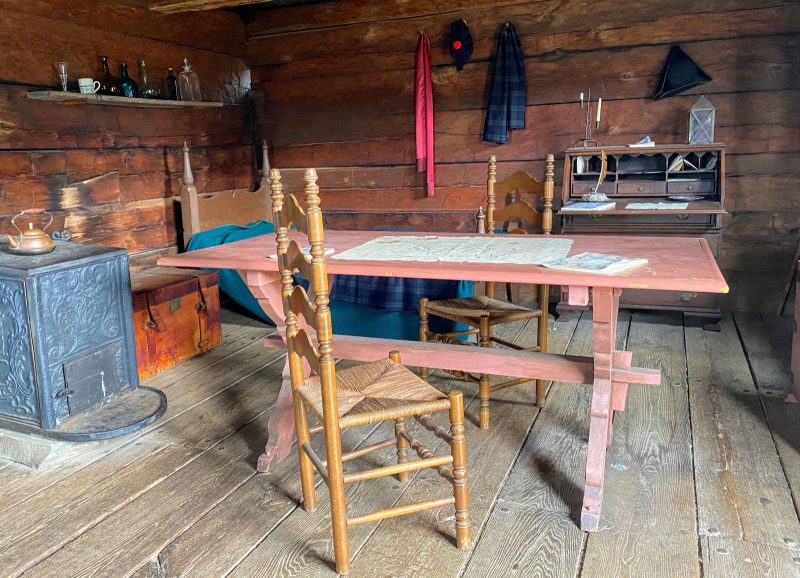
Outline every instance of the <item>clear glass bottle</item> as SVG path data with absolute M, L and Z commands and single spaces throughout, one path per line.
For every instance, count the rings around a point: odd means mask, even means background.
M 168 68 L 168 75 L 165 81 L 165 98 L 171 100 L 178 100 L 178 84 L 177 79 L 172 68 Z
M 202 101 L 198 76 L 192 71 L 187 58 L 184 58 L 184 62 L 183 69 L 179 76 L 178 83 L 180 100 L 187 101 Z
M 108 64 L 108 56 L 100 56 L 100 67 L 98 72 L 97 79 L 100 83 L 99 94 L 118 96 L 122 96 L 122 88 L 119 80 L 111 74 Z
M 120 63 L 120 81 L 123 95 L 127 97 L 138 97 L 138 92 L 137 85 L 129 75 L 128 72 L 127 63 Z
M 154 83 L 149 83 L 145 61 L 142 59 L 140 62 L 141 84 L 139 91 L 139 95 L 144 98 L 155 99 L 159 98 L 160 94 L 160 89 L 158 85 Z

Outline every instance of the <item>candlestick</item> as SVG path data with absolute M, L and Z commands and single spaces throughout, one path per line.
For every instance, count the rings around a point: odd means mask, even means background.
M 600 110 L 602 99 L 598 99 L 598 110 L 595 118 L 593 114 L 591 91 L 590 89 L 587 93 L 581 92 L 579 96 L 580 102 L 580 106 L 583 112 L 582 115 L 585 114 L 584 119 L 580 123 L 584 130 L 584 136 L 576 141 L 574 146 L 581 146 L 586 149 L 591 145 L 598 146 L 597 140 L 592 137 L 592 124 L 594 118 L 597 128 L 599 128 L 600 114 Z

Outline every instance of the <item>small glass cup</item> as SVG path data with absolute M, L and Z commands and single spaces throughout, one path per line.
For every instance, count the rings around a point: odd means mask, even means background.
M 68 66 L 68 62 L 58 62 L 56 66 L 57 66 L 58 73 L 62 88 L 63 91 L 67 91 L 68 73 L 67 75 Z

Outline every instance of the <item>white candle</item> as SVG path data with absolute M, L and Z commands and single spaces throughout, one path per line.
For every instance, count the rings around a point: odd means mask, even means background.
M 584 94 L 582 91 L 580 94 L 580 103 L 582 109 L 584 106 Z
M 597 108 L 596 121 L 598 124 L 600 123 L 601 115 L 602 98 L 598 98 Z

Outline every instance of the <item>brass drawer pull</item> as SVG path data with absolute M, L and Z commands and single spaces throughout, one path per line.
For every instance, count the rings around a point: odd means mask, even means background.
M 689 214 L 679 214 L 675 216 L 677 217 L 676 218 L 680 220 L 688 220 L 689 218 Z
M 637 191 L 641 192 L 645 190 L 645 187 L 643 185 L 639 185 L 637 188 Z
M 694 186 L 692 185 L 688 185 L 687 187 L 687 191 L 692 191 L 694 190 Z
M 680 301 L 685 302 L 689 302 L 693 300 L 693 299 L 697 297 L 697 293 L 691 292 L 685 292 L 680 294 Z

